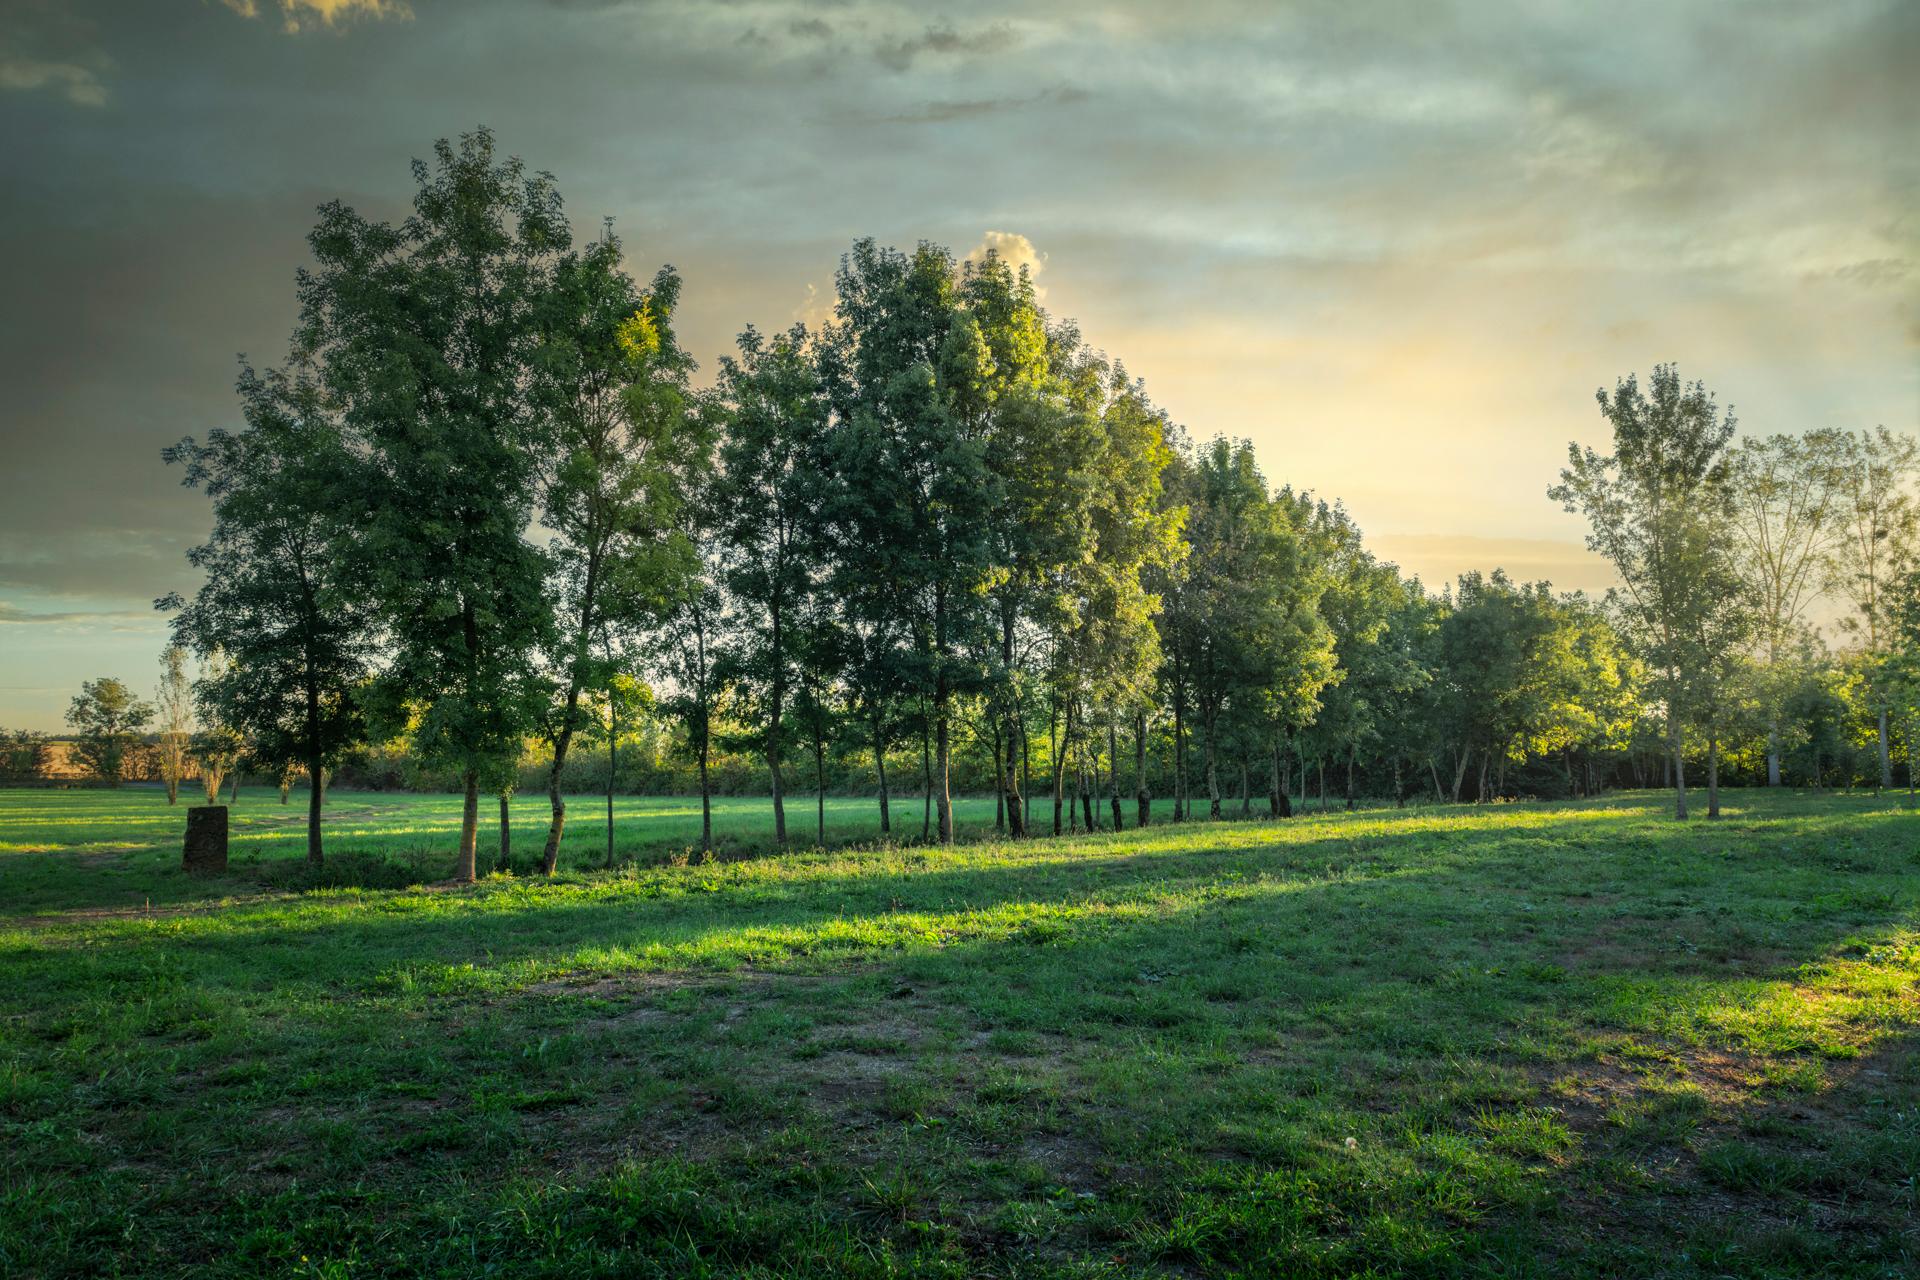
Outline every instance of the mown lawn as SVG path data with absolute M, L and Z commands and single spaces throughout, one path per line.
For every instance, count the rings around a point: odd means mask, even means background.
M 200 885 L 173 872 L 182 817 L 156 796 L 0 792 L 0 1275 L 566 1276 L 691 1275 L 1914 1276 L 1920 1268 L 1920 827 L 1900 798 L 1732 794 L 1726 822 L 1674 825 L 1657 794 L 1567 805 L 1385 811 L 948 849 L 868 847 L 592 872 L 587 830 L 556 883 L 499 876 L 475 888 L 302 886 L 298 827 L 245 800 L 232 877 Z M 454 798 L 338 797 L 339 877 L 380 883 L 445 872 Z M 685 845 L 683 802 L 628 802 L 636 856 Z

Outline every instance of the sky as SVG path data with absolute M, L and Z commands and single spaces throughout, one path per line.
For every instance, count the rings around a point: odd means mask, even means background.
M 149 690 L 167 631 L 152 599 L 197 585 L 183 554 L 210 526 L 205 497 L 181 488 L 159 451 L 182 436 L 236 423 L 237 357 L 269 364 L 284 356 L 315 206 L 337 197 L 373 216 L 399 217 L 432 141 L 486 124 L 502 148 L 555 175 L 581 235 L 612 219 L 637 277 L 671 262 L 685 278 L 679 333 L 707 371 L 747 323 L 765 328 L 828 315 L 837 258 L 856 237 L 997 249 L 1032 268 L 1047 308 L 1125 364 L 1190 435 L 1250 438 L 1269 478 L 1344 501 L 1377 553 L 1436 586 L 1471 568 L 1599 591 L 1610 575 L 1582 545 L 1582 525 L 1544 497 L 1572 441 L 1605 445 L 1595 389 L 1664 361 L 1705 382 L 1749 434 L 1920 424 L 1920 2 L 1721 3 L 1444 0 L 915 4 L 771 0 L 3 0 L 0 25 L 0 725 L 55 730 L 82 679 L 111 674 Z

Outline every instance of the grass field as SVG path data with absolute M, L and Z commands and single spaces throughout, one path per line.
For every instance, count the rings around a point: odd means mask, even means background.
M 243 799 L 232 878 L 192 883 L 175 872 L 182 815 L 151 794 L 0 792 L 0 1275 L 977 1276 L 1915 1276 L 1920 1259 L 1920 820 L 1896 798 L 1731 794 L 1726 822 L 1673 824 L 1656 794 L 1576 804 L 1387 811 L 944 849 L 871 847 L 588 872 L 601 828 L 583 813 L 558 882 L 498 876 L 470 889 L 396 882 L 448 869 L 454 797 L 336 797 L 331 813 L 343 886 L 302 887 L 298 815 Z M 648 860 L 688 841 L 684 802 L 626 801 L 621 846 Z M 527 856 L 540 805 L 526 802 Z

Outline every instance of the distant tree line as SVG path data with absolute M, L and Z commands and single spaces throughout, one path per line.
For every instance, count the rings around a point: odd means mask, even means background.
M 1602 601 L 1473 573 L 1436 594 L 1371 554 L 1340 505 L 1267 481 L 1246 441 L 1189 441 L 1123 366 L 1039 306 L 1031 280 L 1000 258 L 857 242 L 840 261 L 832 319 L 771 334 L 747 328 L 704 390 L 674 332 L 681 282 L 670 267 L 636 282 L 611 231 L 576 244 L 551 178 L 499 157 L 482 130 L 416 164 L 413 212 L 398 223 L 373 222 L 337 201 L 323 208 L 298 285 L 302 316 L 285 363 L 238 379 L 244 425 L 167 451 L 213 502 L 214 532 L 190 557 L 208 576 L 193 598 L 169 598 L 177 644 L 203 662 L 185 713 L 174 667 L 163 681 L 164 733 L 269 777 L 310 776 L 309 857 L 320 860 L 322 787 L 330 772 L 452 783 L 465 797 L 457 874 L 475 876 L 479 800 L 537 787 L 551 799 L 542 861 L 553 870 L 573 791 L 671 782 L 708 796 L 757 771 L 781 843 L 822 836 L 829 791 L 869 791 L 884 834 L 951 840 L 954 785 L 991 791 L 1009 836 L 1293 810 L 1301 802 L 1590 793 L 1615 784 L 1674 785 L 1683 817 L 1689 768 L 1704 768 L 1712 814 L 1722 779 L 1822 784 L 1911 779 L 1920 693 L 1913 442 L 1887 430 L 1733 441 L 1733 417 L 1666 365 L 1600 394 L 1613 451 L 1575 448 L 1552 497 L 1581 514 L 1625 585 Z M 1844 610 L 1846 649 L 1830 654 L 1808 621 L 1822 598 Z

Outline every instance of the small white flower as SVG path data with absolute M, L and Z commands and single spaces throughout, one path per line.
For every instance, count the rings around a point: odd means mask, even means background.
M 1345 1138 L 1345 1146 L 1348 1151 L 1357 1151 L 1359 1146 L 1357 1139 L 1351 1136 Z

